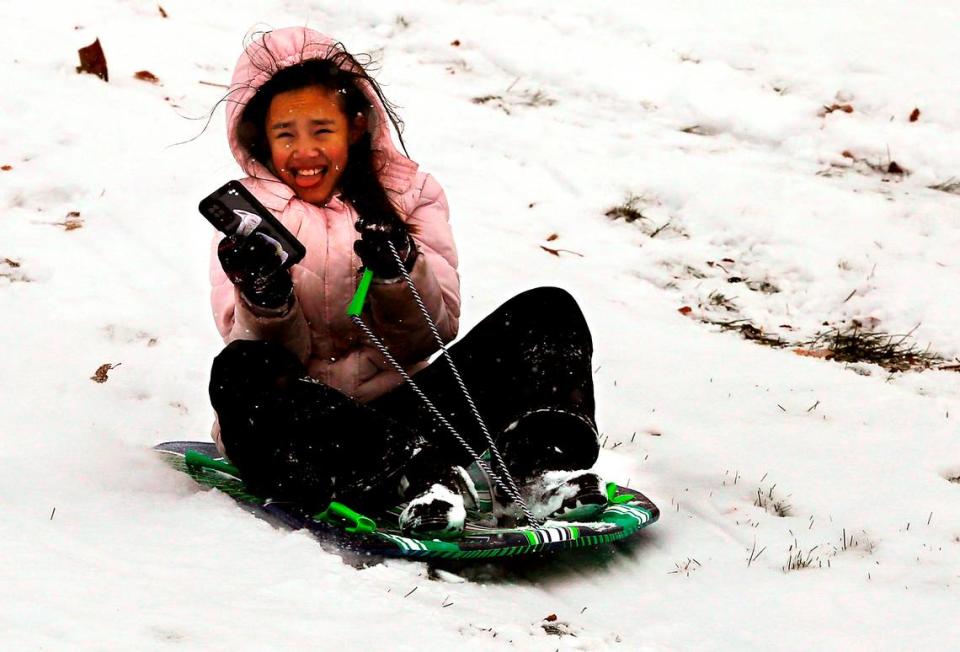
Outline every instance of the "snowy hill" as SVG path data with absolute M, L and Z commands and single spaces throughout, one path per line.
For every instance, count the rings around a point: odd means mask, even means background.
M 131 3 L 9 3 L 0 66 L 7 91 L 0 96 L 0 387 L 0 648 L 14 650 L 231 649 L 640 649 L 947 649 L 960 637 L 960 393 L 957 280 L 960 243 L 960 46 L 956 3 L 724 3 L 476 3 L 191 2 Z M 221 98 L 246 32 L 257 25 L 309 24 L 379 58 L 383 90 L 401 109 L 409 152 L 446 187 L 462 261 L 465 331 L 511 294 L 536 285 L 562 285 L 580 299 L 594 331 L 603 473 L 644 490 L 664 511 L 661 521 L 628 545 L 503 568 L 487 565 L 449 575 L 412 562 L 386 562 L 357 570 L 304 534 L 281 531 L 250 517 L 222 495 L 198 492 L 148 452 L 156 441 L 206 438 L 212 418 L 206 393 L 209 363 L 221 345 L 207 307 L 208 226 L 196 212 L 197 200 L 238 173 L 224 138 Z M 820 358 L 833 333 L 856 327 L 905 352 L 910 370 Z M 76 73 L 77 50 L 100 38 L 111 79 Z M 158 77 L 156 84 L 133 77 L 144 69 Z M 90 380 L 105 363 L 106 382 Z

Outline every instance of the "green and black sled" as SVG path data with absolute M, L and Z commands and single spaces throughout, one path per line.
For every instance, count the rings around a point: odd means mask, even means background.
M 175 441 L 158 444 L 154 447 L 171 467 L 188 474 L 204 489 L 216 489 L 228 495 L 250 511 L 276 524 L 292 529 L 306 529 L 322 541 L 328 541 L 346 550 L 375 556 L 467 560 L 511 557 L 602 545 L 625 539 L 658 520 L 659 509 L 640 492 L 611 483 L 607 485 L 608 504 L 592 522 L 578 523 L 555 521 L 534 527 L 498 528 L 481 526 L 474 514 L 469 514 L 463 536 L 453 540 L 421 540 L 402 536 L 397 527 L 396 510 L 366 517 L 335 501 L 321 514 L 311 514 L 290 503 L 273 502 L 249 493 L 233 467 L 220 456 L 212 442 Z

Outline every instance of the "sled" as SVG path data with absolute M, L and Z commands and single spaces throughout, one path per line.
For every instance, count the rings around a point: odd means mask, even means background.
M 611 483 L 607 484 L 608 504 L 589 522 L 549 521 L 541 526 L 504 528 L 484 526 L 478 513 L 469 513 L 463 535 L 453 540 L 425 540 L 402 536 L 398 528 L 396 515 L 403 506 L 381 514 L 363 515 L 338 502 L 333 502 L 320 514 L 311 514 L 294 504 L 264 499 L 249 492 L 234 467 L 222 458 L 212 442 L 173 441 L 158 444 L 154 448 L 172 468 L 189 475 L 204 489 L 214 489 L 228 495 L 246 509 L 276 525 L 293 530 L 305 529 L 323 542 L 331 542 L 338 547 L 356 553 L 387 557 L 401 557 L 422 559 L 481 560 L 540 554 L 569 549 L 606 545 L 630 537 L 658 520 L 659 510 L 648 498 L 638 491 Z

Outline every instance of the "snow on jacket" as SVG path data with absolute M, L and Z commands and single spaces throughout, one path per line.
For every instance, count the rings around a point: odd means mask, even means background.
M 381 395 L 403 382 L 399 373 L 394 371 L 345 314 L 357 287 L 362 264 L 354 252 L 356 212 L 336 194 L 322 207 L 299 200 L 292 189 L 250 156 L 235 134 L 245 105 L 275 72 L 308 59 L 325 58 L 335 41 L 315 31 L 298 27 L 271 31 L 246 48 L 235 68 L 227 105 L 228 140 L 235 158 L 248 176 L 241 181 L 307 249 L 306 257 L 291 270 L 296 295 L 292 309 L 281 317 L 256 312 L 242 297 L 223 272 L 215 251 L 221 235 L 215 236 L 210 266 L 211 300 L 216 325 L 225 342 L 241 339 L 274 340 L 298 355 L 312 377 L 363 403 Z M 386 110 L 366 83 L 362 88 L 375 110 L 369 124 L 380 180 L 405 222 L 410 225 L 420 253 L 410 274 L 444 342 L 452 340 L 457 334 L 460 305 L 456 250 L 448 220 L 448 207 L 444 192 L 433 177 L 418 170 L 418 165 L 398 151 L 392 140 Z M 373 283 L 363 317 L 396 358 L 411 373 L 423 367 L 436 344 L 405 283 Z M 220 447 L 219 432 L 215 424 L 213 437 Z

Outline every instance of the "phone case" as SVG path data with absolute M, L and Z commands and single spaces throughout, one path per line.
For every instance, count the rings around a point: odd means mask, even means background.
M 230 181 L 202 200 L 199 205 L 200 212 L 217 230 L 229 236 L 235 234 L 246 236 L 258 231 L 272 240 L 285 252 L 284 268 L 288 268 L 303 259 L 307 250 L 282 224 L 271 212 L 267 209 L 238 181 Z

